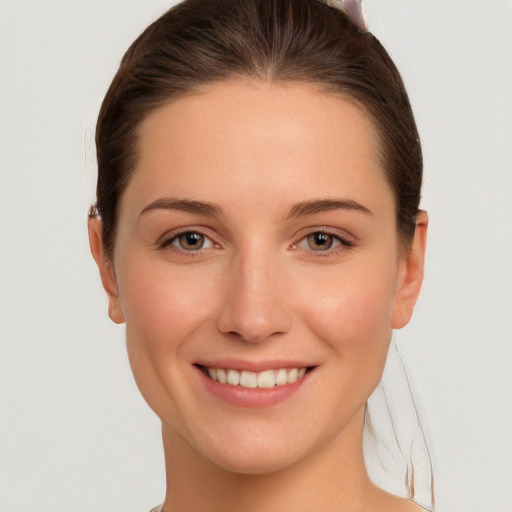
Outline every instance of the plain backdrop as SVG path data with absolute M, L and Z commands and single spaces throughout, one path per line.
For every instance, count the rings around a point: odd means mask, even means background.
M 124 51 L 141 30 L 172 3 L 162 0 L 0 0 L 0 511 L 75 512 L 146 512 L 164 499 L 164 472 L 158 420 L 145 404 L 133 383 L 124 348 L 124 328 L 109 323 L 107 305 L 88 246 L 86 234 L 86 210 L 93 200 L 95 168 L 92 132 L 99 105 Z M 366 0 L 370 29 L 381 39 L 402 72 L 416 115 L 425 153 L 425 183 L 423 205 L 431 214 L 426 281 L 412 324 L 395 335 L 407 367 L 433 457 L 439 512 L 510 512 L 512 472 L 512 120 L 512 2 L 508 0 Z

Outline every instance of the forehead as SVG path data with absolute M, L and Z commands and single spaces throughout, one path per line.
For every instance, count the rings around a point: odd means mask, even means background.
M 213 86 L 208 91 L 187 96 L 159 108 L 145 119 L 139 130 L 139 164 L 124 195 L 138 202 L 138 208 L 162 195 L 177 195 L 222 202 L 235 200 L 245 194 L 273 204 L 278 196 L 281 204 L 318 196 L 343 195 L 357 200 L 359 196 L 375 196 L 391 194 L 380 165 L 375 130 L 367 115 L 354 103 L 303 84 L 282 85 L 227 82 Z

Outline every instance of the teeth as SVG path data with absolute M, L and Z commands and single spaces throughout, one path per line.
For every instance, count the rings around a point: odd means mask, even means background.
M 298 377 L 298 369 L 296 368 L 292 368 L 294 369 L 289 370 L 288 375 L 288 381 L 289 383 L 293 383 L 297 381 Z
M 256 388 L 257 386 L 257 374 L 253 372 L 247 371 L 242 371 L 240 375 L 240 385 L 243 387 L 252 388 Z
M 231 369 L 227 371 L 227 383 L 230 385 L 239 385 L 240 383 L 241 377 L 239 372 Z
M 286 384 L 287 382 L 287 370 L 285 369 L 279 369 L 278 371 L 275 379 L 275 383 L 277 386 Z
M 285 369 L 287 368 L 265 370 L 261 372 L 239 371 L 234 369 L 210 368 L 204 368 L 205 372 L 211 379 L 223 384 L 233 385 L 234 386 L 238 385 L 248 388 L 272 388 L 277 386 L 281 386 L 294 383 L 305 376 L 306 372 L 306 367 L 298 368 Z
M 276 386 L 274 371 L 270 370 L 265 371 L 261 372 L 257 375 L 257 386 L 260 388 L 271 388 Z
M 217 379 L 219 383 L 225 384 L 227 383 L 227 379 L 226 372 L 224 369 L 217 369 L 216 371 L 217 375 Z

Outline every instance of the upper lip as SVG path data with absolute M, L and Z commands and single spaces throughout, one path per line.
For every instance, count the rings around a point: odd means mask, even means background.
M 252 361 L 236 359 L 220 359 L 216 360 L 199 361 L 194 364 L 203 367 L 217 369 L 217 368 L 228 369 L 233 369 L 241 371 L 246 371 L 259 372 L 271 369 L 278 369 L 285 368 L 289 369 L 294 368 L 309 368 L 317 365 L 302 361 L 294 360 L 278 360 L 256 361 Z

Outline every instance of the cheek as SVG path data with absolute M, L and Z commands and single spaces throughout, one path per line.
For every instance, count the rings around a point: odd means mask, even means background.
M 212 314 L 213 300 L 219 284 L 211 276 L 207 279 L 202 270 L 192 265 L 176 270 L 167 262 L 142 255 L 132 255 L 127 251 L 118 278 L 121 303 L 126 323 L 126 344 L 128 356 L 134 379 L 144 399 L 158 416 L 181 431 L 186 431 L 186 425 L 182 418 L 183 408 L 191 401 L 187 399 L 187 389 L 182 377 L 191 362 L 187 341 L 199 337 Z
M 365 366 L 365 373 L 372 368 L 379 369 L 384 364 L 391 335 L 391 314 L 393 305 L 395 278 L 395 271 L 389 266 L 377 262 L 372 265 L 361 265 L 361 269 L 342 269 L 338 272 L 326 272 L 324 276 L 316 275 L 314 289 L 303 290 L 303 318 L 309 323 L 309 329 L 313 331 L 331 347 L 335 357 L 341 360 L 345 365 L 349 360 L 356 366 Z
M 214 285 L 211 280 L 205 279 L 200 270 L 190 267 L 184 271 L 174 272 L 171 266 L 163 262 L 148 261 L 135 263 L 127 262 L 127 267 L 131 270 L 122 276 L 120 289 L 121 303 L 126 320 L 127 334 L 132 334 L 137 337 L 136 342 L 151 345 L 162 345 L 176 347 L 184 337 L 200 325 L 212 306 L 212 294 L 211 289 Z
M 156 261 L 143 258 L 130 260 L 126 258 L 125 267 L 126 271 L 119 276 L 121 305 L 126 321 L 126 339 L 128 355 L 135 379 L 142 393 L 147 399 L 151 389 L 157 389 L 160 382 L 173 377 L 173 372 L 169 372 L 167 368 L 187 363 L 181 355 L 187 350 L 184 341 L 194 336 L 194 332 L 201 329 L 211 315 L 215 286 L 211 278 L 206 280 L 200 271 L 192 265 L 177 272 L 165 261 Z

